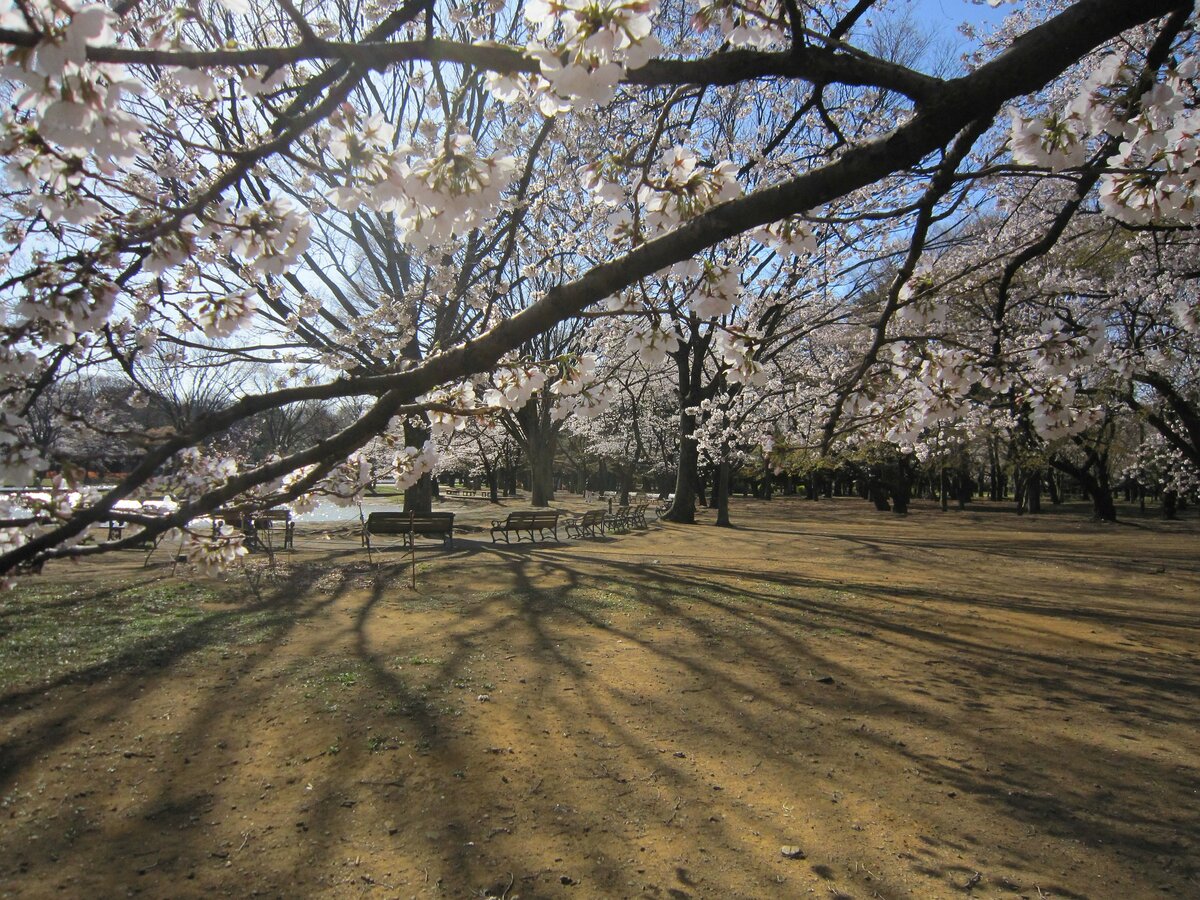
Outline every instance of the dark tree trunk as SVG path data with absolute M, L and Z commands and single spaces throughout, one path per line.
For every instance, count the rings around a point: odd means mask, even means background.
M 899 515 L 907 515 L 911 494 L 912 477 L 907 456 L 902 456 L 897 464 L 892 488 L 893 512 Z
M 1111 486 L 1109 482 L 1107 463 L 1107 454 L 1097 454 L 1090 448 L 1084 448 L 1087 456 L 1087 466 L 1079 466 L 1067 459 L 1057 456 L 1051 458 L 1051 465 L 1074 478 L 1093 502 L 1093 515 L 1097 520 L 1115 522 L 1117 517 Z
M 405 491 L 403 511 L 407 512 L 426 513 L 431 511 L 433 494 L 432 475 L 426 474 Z M 406 422 L 404 426 L 404 436 L 405 442 L 408 446 L 421 448 L 430 437 L 430 433 L 427 427 L 419 426 Z
M 554 499 L 554 475 L 553 471 L 554 453 L 554 441 L 545 441 L 531 442 L 528 451 L 530 470 L 531 505 L 535 507 L 548 507 Z
M 1057 477 L 1052 473 L 1047 473 L 1046 482 L 1052 505 L 1060 505 L 1063 501 L 1062 491 Z
M 866 485 L 866 492 L 867 498 L 874 504 L 876 511 L 890 511 L 891 507 L 887 498 L 887 489 L 882 479 L 878 474 L 872 473 L 868 478 Z
M 696 490 L 698 459 L 697 445 L 693 435 L 696 423 L 695 418 L 681 411 L 679 418 L 679 442 L 677 454 L 677 465 L 675 489 L 675 497 L 671 506 L 663 517 L 668 521 L 684 524 L 694 524 L 695 520 Z
M 1032 514 L 1039 514 L 1042 512 L 1041 503 L 1041 485 L 1042 477 L 1040 471 L 1029 472 L 1025 494 L 1028 511 Z
M 1006 480 L 1000 464 L 998 443 L 994 438 L 989 445 L 990 481 L 990 500 L 997 502 L 1003 500 L 1007 493 Z
M 971 500 L 973 492 L 973 487 L 970 470 L 967 464 L 964 463 L 959 469 L 956 486 L 956 495 L 958 506 L 960 510 L 965 509 L 967 503 Z
M 495 467 L 488 458 L 484 454 L 483 463 L 485 474 L 485 479 L 489 489 L 490 501 L 493 503 L 499 503 L 498 489 L 499 483 L 498 473 Z
M 714 482 L 714 502 L 717 509 L 716 525 L 722 527 L 731 527 L 728 507 L 730 480 L 730 464 L 722 459 L 716 470 Z

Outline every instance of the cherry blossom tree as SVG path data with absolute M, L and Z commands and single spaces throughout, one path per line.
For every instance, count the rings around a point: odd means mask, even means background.
M 228 1 L 177 8 L 158 2 L 74 6 L 21 0 L 0 20 L 11 106 L 0 122 L 6 166 L 3 378 L 0 443 L 6 481 L 25 483 L 43 462 L 22 435 L 29 406 L 72 364 L 133 371 L 163 343 L 279 365 L 283 381 L 144 441 L 142 458 L 116 486 L 99 494 L 65 482 L 42 516 L 6 522 L 0 568 L 124 545 L 81 543 L 88 529 L 134 492 L 171 489 L 179 508 L 144 525 L 154 535 L 231 501 L 308 503 L 316 492 L 347 501 L 370 480 L 364 445 L 390 434 L 399 484 L 413 485 L 436 467 L 432 441 L 414 447 L 412 430 L 525 404 L 543 378 L 561 410 L 596 407 L 603 393 L 584 364 L 526 358 L 521 349 L 556 325 L 594 310 L 642 318 L 657 300 L 638 294 L 657 278 L 690 278 L 715 303 L 727 303 L 732 285 L 754 283 L 737 269 L 745 240 L 793 242 L 823 220 L 844 229 L 889 216 L 908 247 L 855 363 L 848 364 L 829 407 L 827 438 L 880 358 L 894 313 L 922 292 L 910 284 L 961 183 L 988 175 L 972 154 L 1012 116 L 1012 160 L 1062 176 L 1081 203 L 1097 192 L 1105 215 L 1136 225 L 1189 221 L 1196 187 L 1191 4 L 1172 0 L 1028 2 L 963 75 L 950 77 L 872 50 L 871 0 L 697 5 L 621 0 L 461 7 L 420 0 L 349 16 L 333 5 Z M 210 454 L 211 440 L 270 408 L 352 397 L 373 398 L 355 422 L 300 449 L 258 463 Z M 1006 263 L 1019 270 L 1066 230 L 1050 228 Z M 227 561 L 238 548 L 195 536 L 196 558 Z M 470 379 L 482 372 L 492 381 L 481 398 Z

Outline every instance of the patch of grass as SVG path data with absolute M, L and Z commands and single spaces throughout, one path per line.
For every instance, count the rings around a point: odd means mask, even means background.
M 399 669 L 406 665 L 418 667 L 423 666 L 433 666 L 440 665 L 443 660 L 433 657 L 415 654 L 407 657 L 396 657 L 394 663 Z
M 363 683 L 365 679 L 361 664 L 350 656 L 329 659 L 312 660 L 307 664 L 297 669 L 295 673 L 301 680 L 303 697 L 308 700 L 319 700 L 327 713 L 338 710 L 342 702 L 346 702 L 348 693 Z
M 0 692 L 115 666 L 131 669 L 160 666 L 184 652 L 203 647 L 218 649 L 265 640 L 276 634 L 282 622 L 279 614 L 260 608 L 244 611 L 230 604 L 240 599 L 224 587 L 169 578 L 158 578 L 137 583 L 102 586 L 30 581 L 0 596 Z

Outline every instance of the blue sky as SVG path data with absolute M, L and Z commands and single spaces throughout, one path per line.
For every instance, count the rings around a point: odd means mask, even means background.
M 969 0 L 909 0 L 916 19 L 947 38 L 959 42 L 964 40 L 957 31 L 959 24 L 966 21 L 978 27 L 1001 22 L 1007 13 L 1013 9 L 1013 4 L 1006 3 L 995 9 L 985 3 L 974 3 Z M 896 4 L 898 8 L 903 4 Z

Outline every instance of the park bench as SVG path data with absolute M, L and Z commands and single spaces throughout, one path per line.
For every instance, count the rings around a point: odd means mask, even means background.
M 141 501 L 123 499 L 116 502 L 110 512 L 110 516 L 107 523 L 107 542 L 119 541 L 124 535 L 124 529 L 131 524 L 125 516 L 131 513 L 140 515 L 142 508 Z
M 605 524 L 608 528 L 619 531 L 624 531 L 634 527 L 649 527 L 646 518 L 646 511 L 649 505 L 648 503 L 640 503 L 618 507 L 605 517 Z
M 627 515 L 629 523 L 634 526 L 644 528 L 648 528 L 648 523 L 646 518 L 646 514 L 649 506 L 649 502 L 641 502 L 631 506 Z
M 273 549 L 273 535 L 278 532 L 282 532 L 283 542 L 281 549 L 294 551 L 294 538 L 295 522 L 290 509 L 280 508 L 249 515 L 249 527 L 245 529 L 249 549 Z
M 440 489 L 440 493 L 448 498 L 457 499 L 486 499 L 490 498 L 490 492 L 486 490 L 466 488 L 448 488 L 444 487 Z
M 536 539 L 534 535 L 535 530 L 544 540 L 546 531 L 551 531 L 556 541 L 558 540 L 557 529 L 559 515 L 558 511 L 515 511 L 510 513 L 505 520 L 493 520 L 491 530 L 493 544 L 499 532 L 504 535 L 506 543 L 510 543 L 509 534 L 515 533 L 519 542 L 523 533 L 527 533 L 532 543 Z
M 604 532 L 606 513 L 603 509 L 588 510 L 580 515 L 565 522 L 568 536 L 582 537 L 588 535 L 595 537 Z
M 169 499 L 141 501 L 124 499 L 116 502 L 111 510 L 107 525 L 107 542 L 122 540 L 126 527 L 135 527 L 144 529 L 144 523 L 137 521 L 136 517 L 158 517 L 168 515 L 178 509 L 178 505 Z M 153 549 L 163 536 L 159 534 L 152 537 L 145 535 L 129 546 L 136 549 Z
M 622 532 L 627 530 L 628 524 L 627 519 L 628 507 L 624 506 L 618 506 L 612 511 L 605 515 L 604 520 L 604 525 L 607 530 L 618 532 Z
M 371 512 L 364 523 L 362 538 L 363 544 L 370 552 L 372 536 L 402 536 L 406 546 L 415 546 L 415 535 L 442 536 L 446 548 L 453 548 L 452 540 L 454 512 Z

